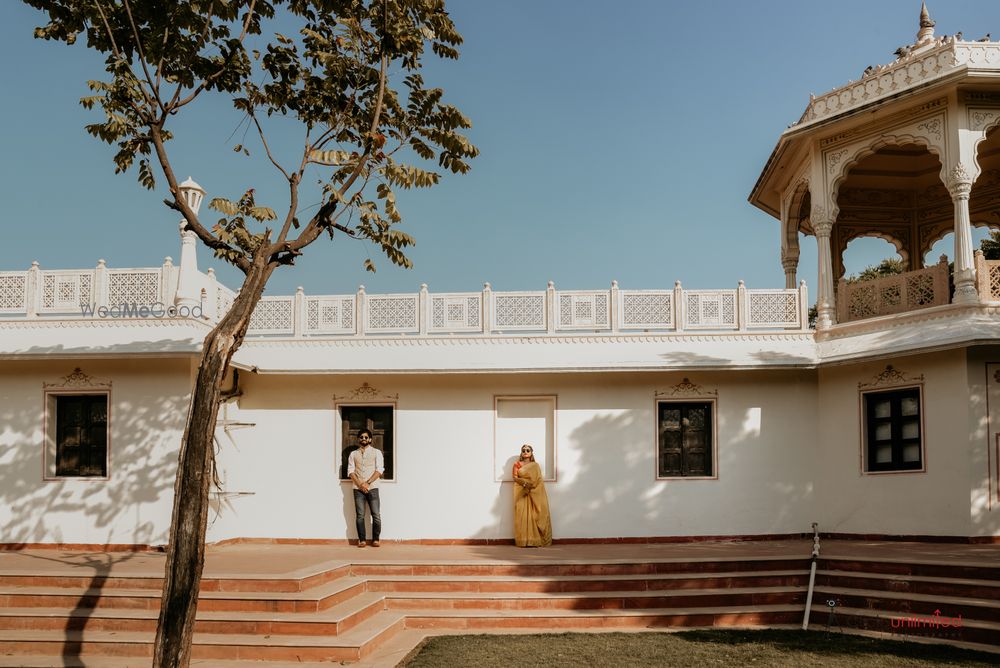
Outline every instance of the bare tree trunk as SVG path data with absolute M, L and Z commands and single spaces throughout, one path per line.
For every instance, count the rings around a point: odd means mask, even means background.
M 230 310 L 205 338 L 198 372 L 180 450 L 175 486 L 171 529 L 153 659 L 153 668 L 185 668 L 190 664 L 193 633 L 204 560 L 209 491 L 214 467 L 214 437 L 221 395 L 221 387 L 232 357 L 243 341 L 252 312 L 259 300 L 272 270 L 264 259 L 256 258 Z

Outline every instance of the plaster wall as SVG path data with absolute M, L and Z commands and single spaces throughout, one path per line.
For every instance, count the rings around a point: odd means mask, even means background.
M 177 456 L 187 409 L 191 375 L 189 359 L 137 359 L 108 361 L 0 361 L 0 543 L 129 544 L 164 544 L 167 540 Z M 107 480 L 63 478 L 47 481 L 43 479 L 43 437 L 45 417 L 44 383 L 58 383 L 79 365 L 87 375 L 111 382 L 110 415 L 110 472 Z
M 1000 346 L 982 346 L 969 349 L 967 370 L 970 396 L 968 418 L 970 498 L 970 520 L 972 527 L 972 535 L 987 536 L 1000 536 Z
M 823 502 L 815 509 L 821 531 L 907 535 L 975 535 L 986 528 L 973 526 L 970 516 L 970 395 L 965 350 L 956 350 L 824 368 L 819 371 L 819 415 L 816 437 L 820 451 L 812 477 L 817 481 L 818 496 Z M 870 383 L 889 364 L 923 386 L 924 471 L 869 474 L 863 471 L 862 446 L 862 412 L 859 383 Z M 891 390 L 892 384 L 879 387 Z
M 334 396 L 348 395 L 366 381 L 379 392 L 372 403 L 396 402 L 396 480 L 380 482 L 384 536 L 389 539 L 505 539 L 512 536 L 511 483 L 494 481 L 493 416 L 495 395 L 556 395 L 556 481 L 547 483 L 556 538 L 757 534 L 807 531 L 813 517 L 816 401 L 814 370 L 692 373 L 689 378 L 706 392 L 717 391 L 717 480 L 656 480 L 655 392 L 669 392 L 684 379 L 676 373 L 341 376 L 243 376 L 243 395 L 229 417 L 256 426 L 233 431 L 223 442 L 219 466 L 227 490 L 211 520 L 209 540 L 243 537 L 354 539 L 352 488 L 338 480 L 337 425 Z

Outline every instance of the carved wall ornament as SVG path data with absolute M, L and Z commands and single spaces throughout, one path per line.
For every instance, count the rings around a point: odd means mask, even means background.
M 345 395 L 334 395 L 334 401 L 351 400 L 369 401 L 380 400 L 385 400 L 394 401 L 398 400 L 398 393 L 394 394 L 383 393 L 378 389 L 373 387 L 366 381 L 359 386 Z
M 925 112 L 947 108 L 947 98 L 940 98 L 924 104 L 919 105 L 885 119 L 866 124 L 858 127 L 821 140 L 819 145 L 824 148 L 856 139 L 860 137 L 870 137 L 886 130 L 891 130 L 902 122 L 918 117 L 927 116 Z
M 81 367 L 76 367 L 73 372 L 64 377 L 58 382 L 52 383 L 44 382 L 43 387 L 47 389 L 74 389 L 97 388 L 105 389 L 110 388 L 112 384 L 110 380 L 94 377 L 89 375 L 82 371 Z
M 971 130 L 981 132 L 994 125 L 1000 120 L 1000 109 L 970 109 L 968 110 L 969 118 L 969 125 Z
M 689 397 L 706 396 L 718 396 L 718 389 L 713 389 L 707 390 L 701 386 L 691 382 L 686 376 L 681 382 L 665 391 L 655 391 L 654 397 L 670 397 L 685 396 Z
M 967 198 L 971 192 L 973 180 L 966 167 L 961 163 L 957 163 L 952 169 L 949 174 L 949 190 L 952 197 Z
M 891 365 L 886 365 L 885 369 L 873 377 L 871 381 L 858 383 L 859 390 L 866 389 L 875 389 L 885 387 L 891 387 L 916 383 L 923 382 L 924 378 L 923 374 L 916 376 L 911 376 L 906 372 L 896 369 Z
M 837 172 L 840 165 L 848 153 L 847 148 L 839 151 L 828 153 L 826 157 L 827 174 L 833 175 Z
M 941 117 L 935 117 L 917 125 L 917 129 L 922 131 L 940 141 L 943 136 L 943 122 Z

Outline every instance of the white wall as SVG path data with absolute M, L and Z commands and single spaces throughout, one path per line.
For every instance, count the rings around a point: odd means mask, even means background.
M 187 409 L 190 374 L 189 360 L 133 360 L 107 361 L 0 361 L 0 543 L 122 544 L 164 544 L 167 538 L 177 455 Z M 85 374 L 111 381 L 110 467 L 108 480 L 71 479 L 43 480 L 44 383 L 57 383 L 79 366 Z
M 970 395 L 964 350 L 925 354 L 821 369 L 819 377 L 819 418 L 816 437 L 819 445 L 819 455 L 816 467 L 818 490 L 823 502 L 817 513 L 821 531 L 910 535 L 974 535 L 975 530 L 970 521 Z M 861 411 L 858 383 L 870 383 L 888 364 L 912 378 L 923 376 L 923 410 L 925 471 L 879 474 L 863 474 L 861 455 Z
M 718 391 L 718 480 L 655 480 L 654 394 L 680 383 L 683 375 L 653 373 L 332 377 L 246 376 L 237 419 L 255 423 L 255 428 L 234 431 L 219 460 L 231 496 L 209 530 L 211 541 L 240 536 L 341 539 L 355 537 L 350 486 L 337 480 L 334 397 L 347 395 L 366 381 L 396 402 L 396 481 L 380 483 L 386 538 L 508 538 L 512 536 L 511 487 L 493 480 L 493 395 L 557 395 L 556 435 L 557 481 L 547 483 L 556 538 L 783 533 L 808 531 L 814 490 L 808 479 L 814 440 L 815 372 L 694 373 L 690 381 Z

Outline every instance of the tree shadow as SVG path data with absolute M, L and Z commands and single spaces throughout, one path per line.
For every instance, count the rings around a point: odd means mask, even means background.
M 67 620 L 63 657 L 79 657 L 83 635 L 105 584 L 116 566 L 135 557 L 133 550 L 167 544 L 177 455 L 183 429 L 190 386 L 190 362 L 185 359 L 172 360 L 10 361 L 0 363 L 0 520 L 2 549 L 21 551 L 26 557 L 62 564 L 68 569 L 85 568 L 90 580 Z M 110 429 L 108 475 L 106 479 L 62 478 L 44 479 L 45 383 L 57 383 L 79 366 L 90 376 L 111 382 L 109 411 Z M 105 547 L 104 551 L 87 553 L 41 549 L 48 545 Z M 86 392 L 86 386 L 71 389 Z

